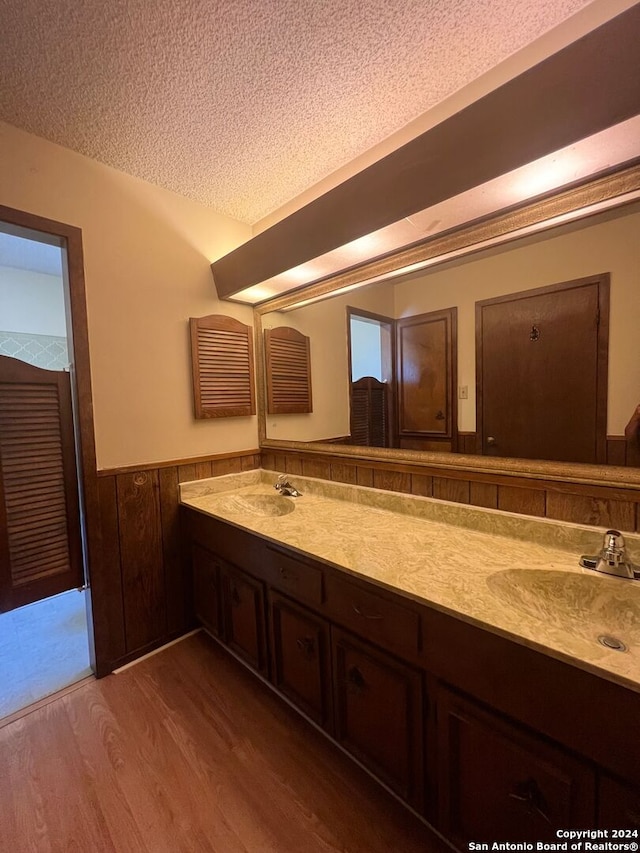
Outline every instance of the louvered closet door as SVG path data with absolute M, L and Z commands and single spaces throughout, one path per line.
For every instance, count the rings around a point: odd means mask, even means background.
M 79 511 L 69 373 L 41 369 L 12 358 L 0 356 L 0 611 L 6 611 L 83 584 Z

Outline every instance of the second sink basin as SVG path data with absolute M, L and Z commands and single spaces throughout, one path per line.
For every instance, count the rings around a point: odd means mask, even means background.
M 634 582 L 601 576 L 549 570 L 510 569 L 494 573 L 487 580 L 487 584 L 492 593 L 521 613 L 538 618 L 551 626 L 592 638 L 604 633 L 617 637 L 628 646 L 640 646 L 640 584 L 634 587 Z
M 296 508 L 293 499 L 278 495 L 255 493 L 257 494 L 226 495 L 221 498 L 218 506 L 225 512 L 232 514 L 251 514 L 266 517 L 277 517 L 289 514 Z

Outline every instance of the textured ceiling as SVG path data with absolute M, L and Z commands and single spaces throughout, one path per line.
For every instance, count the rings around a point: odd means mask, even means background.
M 188 196 L 242 221 L 252 224 L 402 127 L 589 3 L 588 0 L 265 0 L 0 0 L 3 36 L 0 57 L 0 118 L 118 169 Z

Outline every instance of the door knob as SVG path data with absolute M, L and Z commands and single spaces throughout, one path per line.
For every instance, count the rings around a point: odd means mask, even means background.
M 487 445 L 492 446 L 496 445 L 497 444 L 496 439 L 494 436 L 488 436 L 486 440 Z

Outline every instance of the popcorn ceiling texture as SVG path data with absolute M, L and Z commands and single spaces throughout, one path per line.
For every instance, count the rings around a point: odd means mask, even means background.
M 0 58 L 0 119 L 125 172 L 180 193 L 244 222 L 255 222 L 402 127 L 586 5 L 587 0 L 304 0 L 81 0 L 0 0 L 3 37 Z

